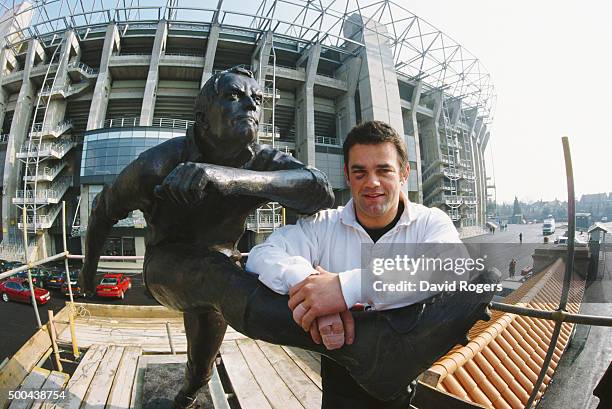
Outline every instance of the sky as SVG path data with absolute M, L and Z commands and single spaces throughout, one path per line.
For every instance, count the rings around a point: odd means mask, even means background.
M 496 90 L 497 100 L 490 141 L 486 153 L 488 176 L 495 176 L 498 202 L 511 202 L 516 194 L 523 201 L 568 199 L 561 136 L 569 136 L 574 171 L 575 191 L 578 197 L 585 193 L 612 192 L 612 23 L 612 2 L 604 0 L 573 1 L 563 0 L 515 0 L 511 2 L 476 0 L 428 0 L 414 1 L 396 0 L 409 10 L 432 24 L 466 48 L 482 61 L 491 75 Z

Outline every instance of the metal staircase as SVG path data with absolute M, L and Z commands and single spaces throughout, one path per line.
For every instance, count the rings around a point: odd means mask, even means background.
M 276 101 L 280 98 L 280 94 L 276 86 L 276 55 L 274 49 L 274 41 L 272 36 L 272 42 L 271 53 L 273 60 L 272 78 L 268 79 L 265 73 L 263 75 L 264 83 L 263 92 L 262 116 L 263 120 L 259 127 L 257 135 L 257 143 L 271 146 L 272 148 L 276 148 L 276 142 L 280 137 L 280 133 L 278 128 L 275 123 L 276 115 Z M 270 202 L 257 209 L 248 216 L 246 224 L 246 228 L 257 233 L 269 233 L 284 225 L 283 208 L 278 202 Z M 260 63 L 259 72 L 262 72 L 263 64 L 260 57 Z
M 459 125 L 459 137 L 462 147 L 462 153 L 463 157 L 460 161 L 462 176 L 462 186 L 463 202 L 465 206 L 462 215 L 464 219 L 464 225 L 469 226 L 475 226 L 477 223 L 475 210 L 478 202 L 475 193 L 475 178 L 471 146 L 471 130 L 468 123 L 466 112 L 460 108 Z
M 452 122 L 450 112 L 448 105 L 448 99 L 442 96 L 442 123 L 440 128 L 442 132 L 440 136 L 442 156 L 442 163 L 446 165 L 443 169 L 444 181 L 442 182 L 447 188 L 448 193 L 443 194 L 441 198 L 441 202 L 450 209 L 449 214 L 454 221 L 458 221 L 460 217 L 459 209 L 462 204 L 462 197 L 458 194 L 459 190 L 459 181 L 462 177 L 461 170 L 459 164 L 459 153 L 460 147 L 458 139 L 458 131 L 456 127 Z
M 62 87 L 56 87 L 57 79 L 62 67 L 68 61 L 60 61 L 54 75 L 50 73 L 51 63 L 47 69 L 42 88 L 38 95 L 33 118 L 37 118 L 39 110 L 44 110 L 42 122 L 38 123 L 33 122 L 27 140 L 16 156 L 23 162 L 23 189 L 17 190 L 12 202 L 21 209 L 25 209 L 25 221 L 22 210 L 17 228 L 39 234 L 50 228 L 61 210 L 61 201 L 63 196 L 72 184 L 72 176 L 66 173 L 66 162 L 64 157 L 76 144 L 69 134 L 72 125 L 70 121 L 65 120 L 55 124 L 48 122 L 49 107 L 53 98 L 65 98 L 74 94 L 77 90 L 89 87 L 89 83 L 73 86 L 68 83 Z M 58 53 L 62 52 L 66 41 L 62 38 L 54 51 L 51 61 L 55 61 Z

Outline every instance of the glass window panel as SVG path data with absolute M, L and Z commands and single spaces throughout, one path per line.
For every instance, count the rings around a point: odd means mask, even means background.
M 109 237 L 106 241 L 103 251 L 104 256 L 105 255 L 114 256 L 120 256 L 122 252 L 121 248 L 122 246 L 121 242 L 121 238 L 113 237 Z
M 135 248 L 135 238 L 131 237 L 123 237 L 122 240 L 122 255 L 125 256 L 134 256 L 136 255 Z
M 117 163 L 117 156 L 106 156 L 104 159 L 104 165 L 107 166 L 115 166 Z

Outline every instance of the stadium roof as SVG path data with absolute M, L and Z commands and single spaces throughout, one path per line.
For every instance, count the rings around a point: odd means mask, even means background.
M 389 0 L 263 0 L 248 2 L 233 0 L 36 0 L 21 3 L 14 0 L 0 0 L 0 7 L 4 13 L 2 24 L 13 15 L 12 10 L 18 10 L 18 14 L 31 13 L 32 19 L 29 26 L 18 29 L 7 43 L 12 46 L 33 37 L 42 37 L 68 29 L 104 24 L 114 21 L 120 24 L 160 20 L 164 18 L 170 22 L 216 22 L 226 27 L 241 27 L 262 32 L 272 30 L 276 35 L 301 39 L 309 43 L 320 42 L 323 46 L 346 52 L 362 44 L 359 36 L 349 38 L 347 33 L 356 31 L 347 29 L 348 25 L 355 25 L 357 15 L 369 30 L 384 28 L 379 34 L 387 37 L 392 49 L 397 72 L 410 79 L 421 80 L 432 90 L 439 89 L 452 96 L 463 100 L 467 105 L 479 107 L 479 115 L 491 120 L 495 96 L 491 77 L 481 61 L 451 37 L 397 3 Z M 379 24 L 368 24 L 371 20 Z

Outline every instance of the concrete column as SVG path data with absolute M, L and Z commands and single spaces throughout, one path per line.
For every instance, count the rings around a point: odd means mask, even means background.
M 480 215 L 483 220 L 486 216 L 486 207 L 487 189 L 486 187 L 487 183 L 486 179 L 486 175 L 485 156 L 484 158 L 486 143 L 482 143 L 477 149 L 479 156 L 479 160 L 481 171 L 481 185 L 482 197 L 480 209 L 481 213 Z M 487 129 L 485 137 L 485 141 L 488 141 L 490 133 Z
M 206 51 L 204 63 L 204 67 L 201 82 L 201 88 L 208 79 L 212 76 L 215 56 L 220 32 L 220 25 L 217 23 L 212 23 L 210 28 L 209 35 L 207 41 Z
M 417 108 L 419 104 L 422 91 L 422 81 L 418 81 L 413 91 L 411 102 L 411 118 L 414 135 L 416 155 L 417 161 L 416 160 L 417 169 L 411 171 L 416 171 L 418 176 L 417 178 L 419 203 L 423 203 L 422 176 L 421 160 L 420 147 L 420 137 L 419 126 L 417 116 Z
M 167 36 L 167 24 L 166 20 L 161 20 L 158 24 L 156 32 L 150 64 L 146 83 L 141 112 L 140 123 L 141 126 L 152 126 L 156 98 L 159 74 L 158 71 L 160 59 L 163 54 L 164 55 Z
M 321 50 L 320 42 L 312 45 L 308 51 L 305 74 L 305 83 L 300 87 L 296 96 L 296 139 L 295 141 L 297 158 L 306 165 L 315 166 L 315 134 L 314 111 L 314 85 L 317 68 Z
M 271 31 L 267 31 L 260 38 L 251 59 L 251 68 L 255 76 L 255 78 L 263 88 L 265 85 L 265 80 L 271 52 L 272 46 L 273 33 Z
M 363 63 L 360 71 L 359 84 L 359 89 L 361 108 L 361 117 L 364 121 L 373 120 L 383 121 L 391 125 L 400 135 L 404 135 L 403 120 L 401 110 L 401 104 L 398 83 L 392 51 L 388 40 L 386 27 L 375 21 L 371 20 L 366 23 L 360 22 L 363 28 L 363 39 L 365 46 L 361 53 Z M 351 16 L 351 19 L 356 21 L 361 18 Z M 351 30 L 355 30 L 354 26 Z
M 120 38 L 116 23 L 111 23 L 107 28 L 102 53 L 99 72 L 96 83 L 88 118 L 87 130 L 93 130 L 101 127 L 105 117 L 112 83 L 112 79 L 109 68 L 110 60 L 114 51 L 120 49 Z
M 441 158 L 442 152 L 441 153 L 440 141 L 439 120 L 442 113 L 443 101 L 444 96 L 443 91 L 437 91 L 434 96 L 433 119 L 432 117 L 434 134 L 435 147 L 434 151 L 436 152 L 437 158 Z
M 6 74 L 19 70 L 19 63 L 16 58 L 13 50 L 2 45 L 5 41 L 0 41 L 0 84 Z M 6 105 L 9 95 L 5 89 L 0 85 L 0 127 L 3 124 L 6 111 Z M 6 129 L 2 131 L 7 134 L 10 129 Z
M 4 120 L 6 107 L 6 102 L 8 97 L 7 93 L 1 85 L 3 79 L 7 71 L 7 66 L 9 61 L 9 57 L 12 56 L 12 50 L 3 46 L 0 51 L 0 128 L 2 125 Z M 9 130 L 4 130 L 5 133 Z
M 450 127 L 454 127 L 458 126 L 460 115 L 462 103 L 460 99 L 452 99 L 447 103 L 449 107 L 450 123 Z
M 337 99 L 337 114 L 341 114 L 339 125 L 337 130 L 338 136 L 343 142 L 348 133 L 356 124 L 356 117 L 355 96 L 358 84 L 360 73 L 362 59 L 359 57 L 352 57 L 345 62 L 345 64 L 336 72 L 340 75 L 344 74 L 347 85 L 347 91 Z
M 68 74 L 68 64 L 70 60 L 70 56 L 74 53 L 78 56 L 80 55 L 80 48 L 78 44 L 78 40 L 74 31 L 70 30 L 65 32 L 61 50 L 58 67 L 55 76 L 55 80 L 53 84 L 53 89 L 62 89 L 70 84 L 70 80 Z M 52 129 L 60 122 L 64 120 L 67 103 L 66 99 L 52 99 L 49 103 L 46 110 L 45 120 L 43 126 Z
M 30 73 L 37 57 L 39 57 L 42 50 L 40 43 L 35 38 L 28 41 L 28 49 L 24 65 L 23 74 L 23 80 L 16 104 L 10 131 L 10 136 L 7 143 L 3 177 L 2 214 L 2 219 L 3 237 L 6 238 L 10 229 L 16 229 L 17 225 L 17 208 L 12 203 L 12 199 L 15 195 L 16 191 L 21 183 L 18 178 L 21 168 L 19 160 L 16 158 L 16 154 L 25 141 L 29 131 L 28 127 L 31 117 L 35 94 L 35 87 L 33 83 L 30 79 Z

